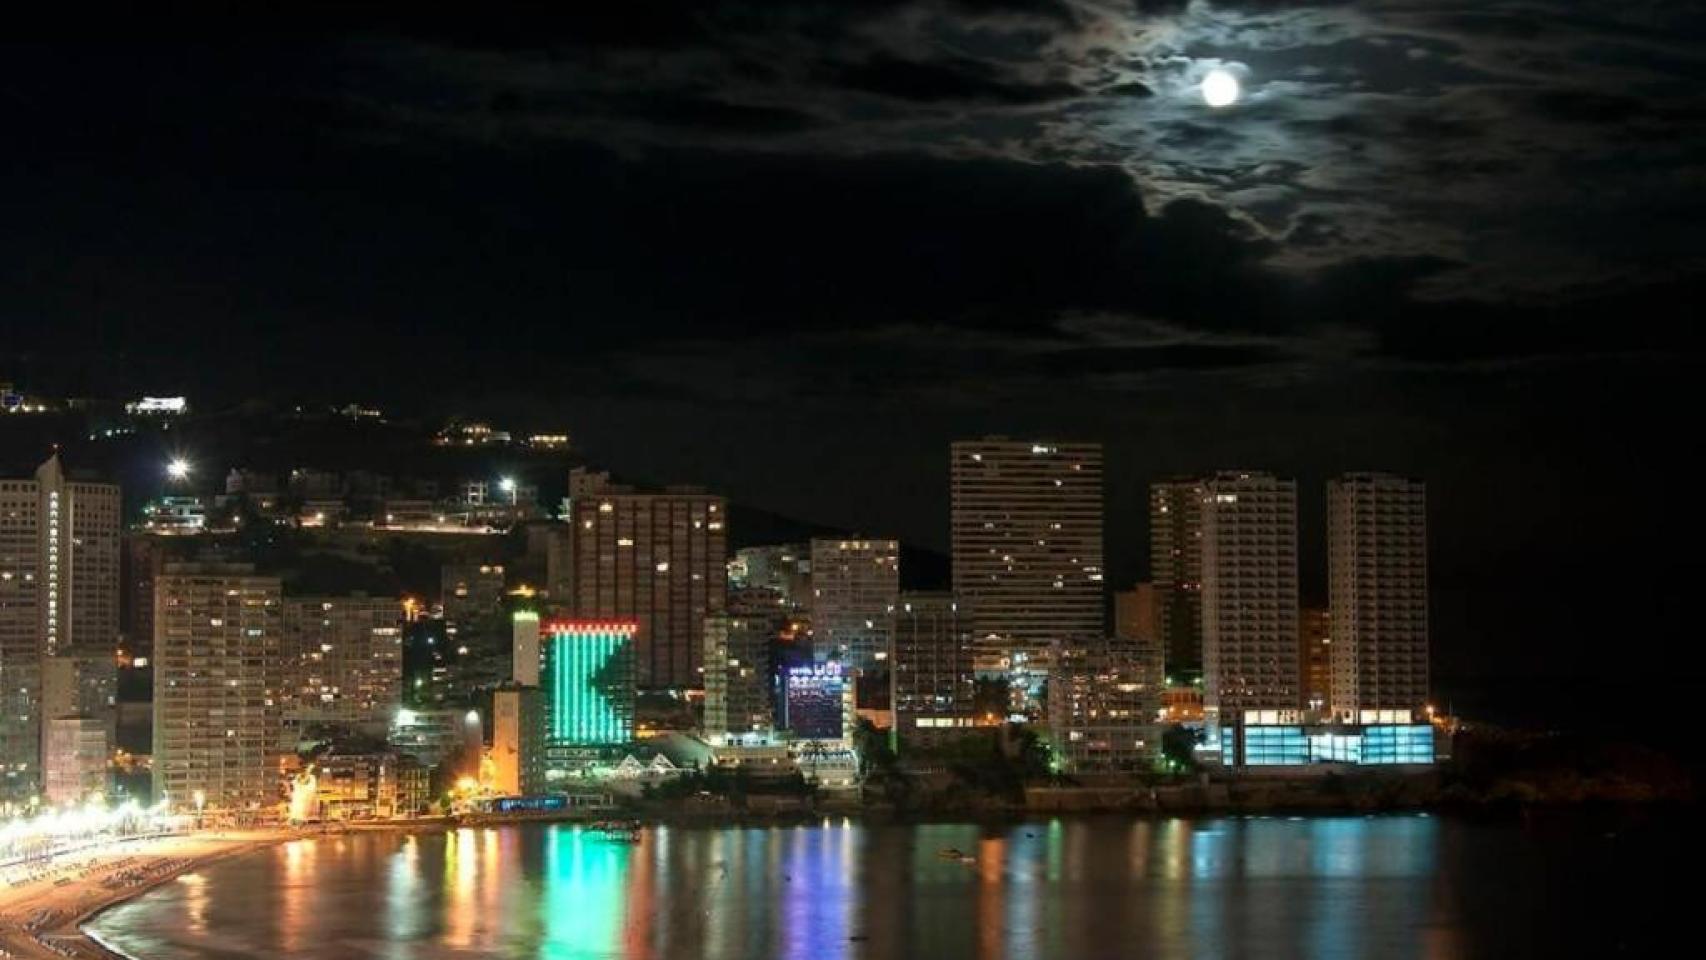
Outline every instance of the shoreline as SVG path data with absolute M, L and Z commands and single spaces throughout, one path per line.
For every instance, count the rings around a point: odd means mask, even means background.
M 83 927 L 97 915 L 206 865 L 301 837 L 298 833 L 282 831 L 244 831 L 227 834 L 158 838 L 121 857 L 77 855 L 56 867 L 53 874 L 0 891 L 0 952 L 0 957 L 34 960 L 61 957 L 133 960 L 90 935 Z M 128 874 L 132 877 L 111 888 L 106 882 Z M 48 922 L 35 922 L 45 915 Z

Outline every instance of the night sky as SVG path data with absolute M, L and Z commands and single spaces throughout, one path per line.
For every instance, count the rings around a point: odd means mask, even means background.
M 1682 616 L 1702 576 L 1697 484 L 1685 465 L 1699 455 L 1697 339 L 1706 197 L 1706 12 L 1699 3 L 1598 0 L 1188 3 L 1181 2 L 619 3 L 545 22 L 424 21 L 418 14 L 304 22 L 114 22 L 0 43 L 0 376 L 46 393 L 186 393 L 204 407 L 250 398 L 370 401 L 420 414 L 472 413 L 569 429 L 590 459 L 636 479 L 699 482 L 741 501 L 809 521 L 946 548 L 948 441 L 985 433 L 1100 440 L 1109 445 L 1109 569 L 1119 584 L 1145 573 L 1144 488 L 1159 475 L 1226 467 L 1270 469 L 1300 481 L 1307 600 L 1324 600 L 1324 479 L 1343 469 L 1393 469 L 1430 481 L 1436 675 L 1449 690 L 1577 690 L 1588 680 L 1622 703 L 1679 682 L 1701 690 L 1698 619 Z M 1243 79 L 1242 102 L 1210 110 L 1196 86 L 1217 65 Z M 1651 650 L 1684 665 L 1652 672 Z

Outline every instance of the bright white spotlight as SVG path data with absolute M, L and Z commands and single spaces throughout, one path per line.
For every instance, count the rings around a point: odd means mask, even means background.
M 184 458 L 175 458 L 167 464 L 167 475 L 174 480 L 185 480 L 191 472 L 193 466 Z
M 1201 94 L 1206 104 L 1216 108 L 1230 106 L 1238 100 L 1240 93 L 1240 85 L 1236 76 L 1231 72 L 1223 68 L 1213 68 L 1203 78 L 1200 85 Z
M 514 492 L 516 488 L 516 482 L 514 478 L 506 476 L 500 479 L 499 484 L 501 490 L 506 493 Z

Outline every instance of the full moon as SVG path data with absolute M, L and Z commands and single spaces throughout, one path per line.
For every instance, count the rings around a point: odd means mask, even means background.
M 1213 68 L 1203 78 L 1200 86 L 1201 94 L 1206 104 L 1212 107 L 1226 107 L 1236 102 L 1240 93 L 1239 81 L 1233 73 L 1221 68 Z

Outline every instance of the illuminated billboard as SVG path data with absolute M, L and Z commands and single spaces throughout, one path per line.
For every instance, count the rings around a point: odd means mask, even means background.
M 839 662 L 830 661 L 821 663 L 788 666 L 785 677 L 785 713 L 786 727 L 796 739 L 842 739 L 845 735 L 845 705 L 847 681 Z

